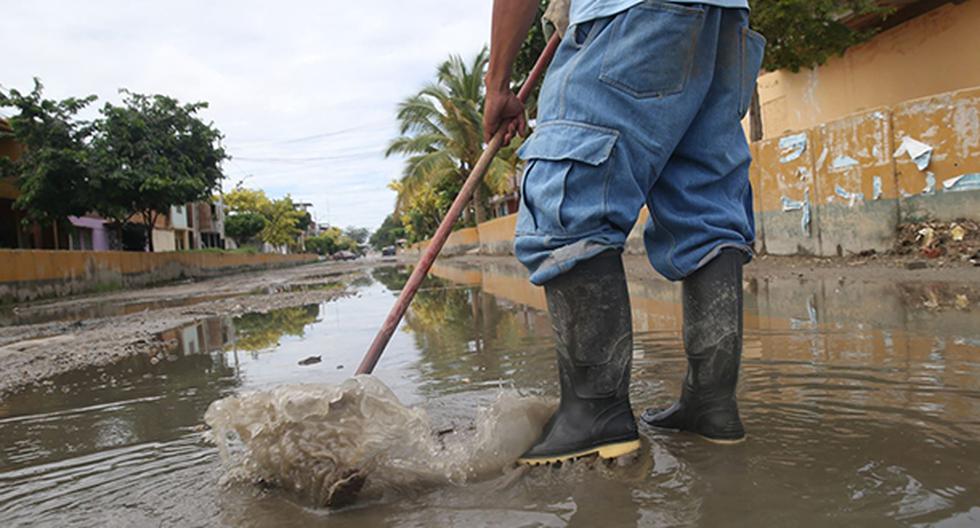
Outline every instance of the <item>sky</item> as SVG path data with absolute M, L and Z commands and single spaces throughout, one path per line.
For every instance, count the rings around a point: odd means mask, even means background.
M 88 0 L 84 1 L 5 1 L 0 22 L 0 49 L 6 50 L 0 66 L 0 88 L 30 91 L 34 76 L 42 79 L 48 99 L 95 94 L 100 99 L 86 117 L 93 118 L 101 104 L 120 101 L 119 90 L 170 95 L 184 102 L 206 101 L 211 105 L 202 115 L 225 134 L 224 145 L 233 160 L 224 164 L 226 191 L 242 181 L 244 186 L 263 189 L 273 198 L 289 194 L 295 201 L 312 203 L 317 222 L 377 228 L 393 207 L 395 194 L 386 185 L 401 175 L 402 159 L 383 157 L 388 142 L 397 134 L 396 105 L 432 79 L 437 65 L 451 54 L 473 57 L 489 40 L 491 0 L 376 0 L 365 3 L 335 0 L 207 1 Z

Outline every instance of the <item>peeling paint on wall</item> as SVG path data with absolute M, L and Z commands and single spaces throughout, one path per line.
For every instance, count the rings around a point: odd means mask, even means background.
M 800 201 L 792 200 L 786 196 L 782 196 L 782 212 L 789 212 L 802 210 L 804 206 L 804 202 Z
M 834 170 L 842 170 L 857 166 L 860 163 L 855 159 L 847 155 L 841 155 L 834 159 L 831 166 Z
M 779 140 L 780 156 L 781 163 L 788 163 L 793 161 L 799 159 L 806 150 L 807 146 L 807 135 L 805 132 L 797 134 L 784 137 Z
M 936 190 L 936 179 L 935 174 L 931 172 L 926 172 L 926 184 L 921 194 L 926 195 L 931 195 L 935 194 Z
M 838 185 L 835 188 L 835 193 L 842 198 L 848 201 L 848 207 L 852 207 L 859 201 L 864 202 L 864 196 L 862 193 L 854 192 L 850 192 L 845 189 L 842 186 Z
M 782 207 L 783 212 L 787 212 L 802 211 L 801 224 L 801 231 L 804 236 L 810 236 L 811 209 L 809 195 L 809 189 L 804 190 L 804 196 L 803 201 L 793 200 L 785 195 L 781 197 Z

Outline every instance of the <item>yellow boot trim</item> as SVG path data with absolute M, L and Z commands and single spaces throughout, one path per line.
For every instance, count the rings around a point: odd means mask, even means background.
M 698 434 L 696 435 L 701 438 L 711 443 L 719 445 L 734 445 L 742 443 L 747 439 L 747 435 L 743 435 L 743 437 L 736 439 L 718 439 L 710 438 L 706 436 Z
M 595 454 L 604 459 L 614 459 L 639 450 L 641 445 L 639 439 L 624 442 L 608 444 L 575 452 L 559 455 L 544 457 L 521 458 L 517 460 L 518 464 L 535 466 L 546 464 L 552 464 L 571 460 Z

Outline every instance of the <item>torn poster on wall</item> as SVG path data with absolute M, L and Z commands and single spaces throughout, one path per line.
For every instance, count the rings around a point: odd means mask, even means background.
M 837 157 L 833 160 L 831 165 L 834 170 L 841 170 L 853 167 L 859 165 L 859 161 L 851 157 L 846 155 L 842 155 Z
M 925 171 L 928 167 L 931 161 L 931 157 L 934 150 L 932 146 L 907 136 L 902 139 L 901 144 L 894 154 L 895 159 L 907 153 L 920 171 Z
M 945 192 L 954 192 L 974 190 L 980 190 L 980 173 L 969 173 L 944 180 L 943 187 Z
M 811 215 L 810 208 L 809 191 L 807 188 L 804 192 L 804 197 L 803 201 L 792 200 L 785 195 L 781 197 L 782 207 L 783 212 L 802 211 L 801 224 L 801 231 L 804 236 L 810 236 L 810 223 Z
M 835 193 L 842 198 L 848 201 L 848 207 L 852 207 L 859 201 L 864 202 L 864 197 L 863 193 L 850 192 L 845 189 L 840 185 L 836 185 Z
M 807 146 L 807 134 L 805 132 L 784 137 L 779 140 L 780 156 L 780 162 L 784 164 L 795 160 L 801 157 L 806 150 Z

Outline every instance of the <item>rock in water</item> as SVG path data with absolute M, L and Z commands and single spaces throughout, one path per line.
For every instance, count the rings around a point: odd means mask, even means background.
M 311 356 L 299 361 L 298 364 L 302 366 L 306 366 L 316 364 L 322 362 L 321 356 Z
M 234 396 L 212 403 L 205 416 L 224 460 L 234 468 L 227 477 L 267 483 L 294 493 L 313 505 L 335 507 L 350 504 L 362 495 L 377 496 L 385 492 L 416 488 L 421 485 L 458 484 L 498 475 L 532 445 L 555 408 L 555 401 L 538 397 L 521 397 L 512 391 L 500 393 L 493 404 L 477 412 L 474 429 L 441 436 L 436 435 L 429 416 L 424 410 L 404 406 L 383 382 L 371 376 L 357 376 L 337 385 L 290 385 Z

